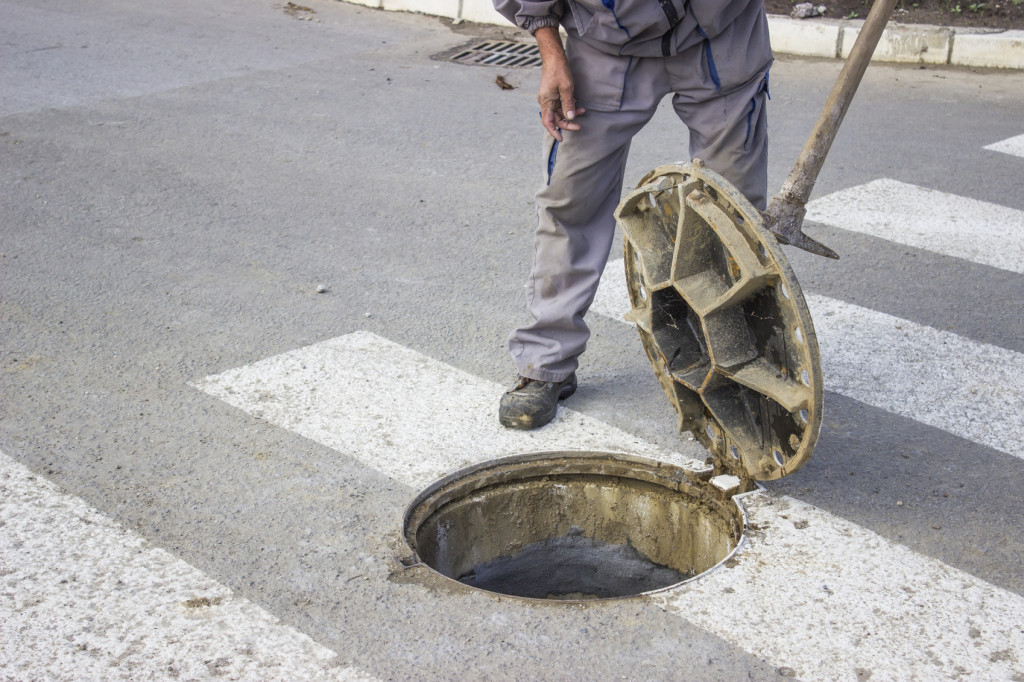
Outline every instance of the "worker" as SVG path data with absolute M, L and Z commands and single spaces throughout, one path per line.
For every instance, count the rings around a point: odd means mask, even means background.
M 652 117 L 660 101 L 671 92 L 674 110 L 689 130 L 689 155 L 725 177 L 759 209 L 764 209 L 767 195 L 767 121 L 765 108 L 772 55 L 763 0 L 492 0 L 497 11 L 536 38 L 542 61 L 538 100 L 544 133 L 544 181 L 536 196 L 538 220 L 534 243 L 534 259 L 527 285 L 527 302 L 534 321 L 511 332 L 507 345 L 520 374 L 514 386 L 500 398 L 499 422 L 508 428 L 533 429 L 553 420 L 559 400 L 569 397 L 577 388 L 576 370 L 590 334 L 583 319 L 594 298 L 609 255 L 615 229 L 614 210 L 620 200 L 627 156 L 632 138 Z M 558 27 L 565 30 L 564 46 Z

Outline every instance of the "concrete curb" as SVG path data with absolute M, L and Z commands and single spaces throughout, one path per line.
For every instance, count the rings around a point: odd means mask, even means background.
M 889 23 L 873 56 L 873 61 L 1013 69 L 1024 69 L 1024 30 L 973 29 Z M 863 20 L 798 19 L 777 15 L 768 15 L 773 50 L 779 54 L 832 58 L 846 58 L 863 24 Z M 507 21 L 492 8 L 491 0 L 343 0 L 351 3 L 391 11 L 408 11 L 444 17 L 459 21 L 506 25 Z
M 886 28 L 873 56 L 873 61 L 1017 69 L 1024 69 L 1024 30 L 1011 30 L 958 28 L 902 24 L 891 21 Z M 847 58 L 863 24 L 863 20 L 798 19 L 770 14 L 769 23 L 773 48 L 777 53 L 832 58 Z

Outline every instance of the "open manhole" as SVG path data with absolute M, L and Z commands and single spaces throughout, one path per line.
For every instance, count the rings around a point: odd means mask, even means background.
M 518 456 L 494 461 L 458 472 L 432 485 L 414 500 L 405 514 L 404 535 L 420 562 L 446 577 L 480 589 L 524 598 L 566 600 L 607 599 L 637 595 L 675 585 L 704 573 L 727 558 L 739 544 L 744 529 L 742 510 L 730 496 L 707 481 L 712 471 L 693 472 L 665 463 L 619 454 L 584 452 L 554 452 Z
M 506 67 L 534 67 L 541 66 L 541 59 L 538 46 L 534 44 L 509 41 L 490 40 L 462 48 L 452 53 L 448 59 L 455 62 L 464 64 Z

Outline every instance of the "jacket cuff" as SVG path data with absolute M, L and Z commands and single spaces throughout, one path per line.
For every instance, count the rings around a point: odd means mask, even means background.
M 521 27 L 532 35 L 539 29 L 551 26 L 558 27 L 560 18 L 557 16 L 550 15 L 541 17 L 525 17 Z

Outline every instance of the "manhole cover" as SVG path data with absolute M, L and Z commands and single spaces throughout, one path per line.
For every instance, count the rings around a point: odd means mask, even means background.
M 506 41 L 486 41 L 457 51 L 448 59 L 463 64 L 508 67 L 536 67 L 542 64 L 538 46 L 534 44 Z
M 624 232 L 626 280 L 633 308 L 626 318 L 636 323 L 646 353 L 679 417 L 679 429 L 691 431 L 716 460 L 719 470 L 746 480 L 775 480 L 798 470 L 810 457 L 821 427 L 823 391 L 819 352 L 809 310 L 785 255 L 764 226 L 761 214 L 723 178 L 698 162 L 663 166 L 646 175 L 618 207 L 616 217 Z
M 666 588 L 698 576 L 728 558 L 738 545 L 743 534 L 743 511 L 727 492 L 708 482 L 711 471 L 693 472 L 665 463 L 619 454 L 587 452 L 552 452 L 518 456 L 482 464 L 452 475 L 432 485 L 413 501 L 405 515 L 404 536 L 420 563 L 449 578 L 479 589 L 518 597 L 569 601 L 626 597 Z

